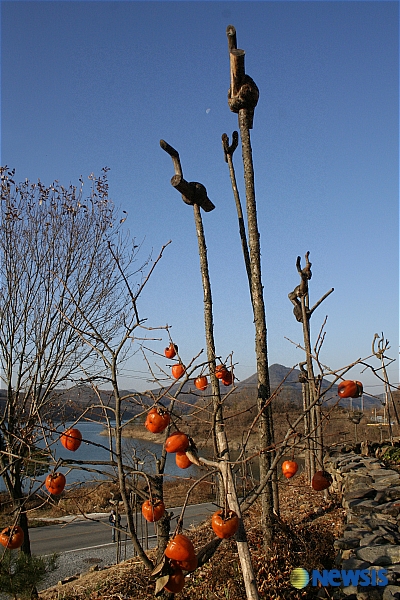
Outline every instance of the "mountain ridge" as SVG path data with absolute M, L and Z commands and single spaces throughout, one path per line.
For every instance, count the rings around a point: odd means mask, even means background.
M 62 414 L 65 420 L 74 420 L 85 410 L 88 416 L 97 420 L 101 417 L 100 400 L 90 386 L 83 384 L 79 384 L 67 389 L 55 390 L 51 400 L 53 416 Z M 271 393 L 281 386 L 279 400 L 302 407 L 302 385 L 299 380 L 300 370 L 275 363 L 269 367 Z M 159 398 L 167 389 L 172 396 L 177 390 L 180 384 L 177 382 L 171 386 L 140 392 L 129 390 L 121 390 L 121 395 L 139 399 L 137 403 L 133 402 L 126 406 L 124 412 L 124 418 L 129 419 L 143 411 L 142 401 L 145 405 L 153 404 L 155 398 Z M 194 404 L 210 394 L 209 387 L 205 392 L 201 392 L 195 388 L 193 378 L 184 383 L 182 390 L 182 398 L 186 402 L 182 406 L 183 412 L 188 412 Z M 243 394 L 256 396 L 258 378 L 256 373 L 241 381 L 235 380 L 236 389 L 230 396 L 229 401 L 234 401 Z M 330 405 L 339 402 L 340 406 L 348 407 L 356 404 L 361 406 L 361 400 L 340 399 L 337 393 L 337 387 L 335 383 L 327 395 L 326 404 Z M 363 399 L 364 409 L 381 408 L 382 404 L 380 399 L 364 394 Z M 98 390 L 105 406 L 114 407 L 113 395 L 111 390 Z M 4 409 L 6 397 L 6 390 L 0 390 L 0 410 Z M 325 378 L 322 382 L 322 389 L 325 389 L 332 384 Z M 221 384 L 221 394 L 226 390 Z M 97 408 L 89 408 L 93 405 L 97 405 Z

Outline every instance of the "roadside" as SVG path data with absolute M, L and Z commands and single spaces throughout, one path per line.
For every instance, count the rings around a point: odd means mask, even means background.
M 341 534 L 344 514 L 343 508 L 335 505 L 334 499 L 326 502 L 322 493 L 315 492 L 304 480 L 304 476 L 300 475 L 287 482 L 280 483 L 281 517 L 274 538 L 274 545 L 268 552 L 263 548 L 262 535 L 259 526 L 260 513 L 257 505 L 245 516 L 245 523 L 262 598 L 316 599 L 312 592 L 296 592 L 290 584 L 291 569 L 305 564 L 311 569 L 331 568 L 336 554 L 333 542 Z M 154 596 L 154 583 L 150 581 L 148 572 L 137 558 L 130 558 L 122 563 L 105 568 L 110 555 L 94 548 L 91 554 L 79 552 L 79 557 L 66 557 L 74 569 L 84 568 L 79 579 L 42 591 L 40 595 L 41 600 L 80 600 L 123 597 L 128 600 L 152 600 Z M 238 559 L 236 545 L 233 540 L 227 540 L 222 543 L 215 556 L 211 561 L 187 577 L 182 598 L 193 600 L 204 600 L 212 588 L 215 598 L 231 597 L 240 600 L 244 598 L 241 574 L 238 570 Z M 214 537 L 207 519 L 204 523 L 189 531 L 189 535 L 197 550 Z M 89 565 L 88 559 L 103 561 Z M 147 553 L 152 558 L 152 551 Z
M 89 519 L 104 519 L 108 517 L 110 513 L 100 512 L 93 513 L 88 513 L 85 515 L 79 514 L 75 514 L 65 515 L 61 517 L 41 516 L 40 520 L 46 523 L 52 524 L 55 523 L 69 523 L 75 521 L 83 521 Z
M 38 589 L 43 590 L 55 585 L 63 585 L 84 577 L 88 574 L 109 568 L 128 559 L 132 558 L 133 550 L 132 544 L 125 531 L 120 531 L 116 543 L 108 542 L 110 533 L 103 527 L 99 527 L 98 519 L 109 516 L 102 513 L 93 513 L 87 516 L 97 520 L 91 522 L 71 514 L 63 520 L 59 519 L 59 523 L 70 522 L 64 527 L 51 527 L 52 531 L 47 534 L 47 530 L 34 531 L 33 547 L 34 553 L 39 554 L 34 550 L 35 544 L 38 549 L 40 541 L 38 538 L 42 537 L 41 545 L 45 544 L 48 549 L 47 555 L 52 552 L 51 548 L 65 547 L 66 543 L 72 548 L 71 540 L 75 540 L 76 545 L 81 545 L 84 539 L 84 546 L 91 546 L 59 552 L 59 562 L 57 570 L 50 574 Z M 209 518 L 216 508 L 211 502 L 200 505 L 188 506 L 185 512 L 185 531 L 190 531 Z M 145 550 L 150 552 L 157 542 L 155 528 L 150 530 L 143 541 Z M 170 509 L 176 518 L 180 514 L 182 507 L 175 507 Z M 137 533 L 141 538 L 142 532 L 139 522 Z M 122 530 L 126 525 L 124 517 L 121 523 Z M 65 530 L 66 540 L 61 532 Z M 100 529 L 100 538 L 98 534 Z
M 116 544 L 110 543 L 106 545 L 72 551 L 64 552 L 59 555 L 58 568 L 48 576 L 44 582 L 39 586 L 39 591 L 58 585 L 64 585 L 69 582 L 84 578 L 88 574 L 94 573 L 99 570 L 107 569 L 113 566 L 118 562 L 122 562 L 131 556 L 130 542 L 125 545 L 125 539 L 118 549 Z M 119 555 L 116 554 L 119 549 Z

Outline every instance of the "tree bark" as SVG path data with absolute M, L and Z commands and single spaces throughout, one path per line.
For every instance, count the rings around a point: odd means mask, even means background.
M 252 151 L 248 122 L 247 109 L 240 109 L 238 115 L 244 171 L 250 262 L 251 284 L 251 295 L 255 328 L 255 345 L 258 385 L 257 403 L 261 416 L 259 422 L 259 432 L 260 448 L 267 448 L 271 450 L 274 440 L 272 412 L 271 404 L 266 404 L 270 396 L 270 388 L 267 347 L 267 334 L 266 319 L 261 272 L 260 234 L 258 229 Z M 263 519 L 264 538 L 265 544 L 269 546 L 272 540 L 274 517 L 274 498 L 272 480 L 269 480 L 261 496 Z M 273 452 L 269 451 L 260 455 L 260 481 L 264 480 L 269 470 L 273 460 Z
M 215 348 L 213 324 L 212 303 L 211 287 L 208 267 L 207 250 L 199 205 L 194 204 L 194 215 L 199 248 L 200 266 L 204 295 L 204 314 L 208 361 L 210 366 L 210 378 L 211 382 L 214 408 L 216 435 L 220 459 L 221 457 L 220 467 L 222 474 L 222 487 L 223 495 L 227 495 L 229 507 L 236 512 L 240 520 L 240 526 L 236 538 L 237 548 L 243 576 L 247 600 L 258 600 L 259 596 L 256 585 L 256 581 L 246 534 L 241 517 L 240 508 L 229 462 L 229 448 L 224 426 L 223 413 L 218 380 L 215 375 Z
M 122 456 L 122 443 L 121 434 L 122 430 L 121 415 L 121 401 L 117 383 L 117 376 L 116 367 L 114 364 L 111 369 L 113 381 L 115 404 L 115 459 L 117 463 L 118 471 L 118 483 L 127 518 L 128 527 L 132 543 L 138 555 L 148 569 L 154 568 L 153 563 L 147 556 L 140 543 L 136 533 L 132 509 L 130 502 L 126 484 L 126 478 Z

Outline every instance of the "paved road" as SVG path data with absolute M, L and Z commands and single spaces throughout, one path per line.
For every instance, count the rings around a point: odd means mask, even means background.
M 108 524 L 108 515 L 93 515 L 97 520 L 72 520 L 66 524 L 60 524 L 30 529 L 30 535 L 32 551 L 34 555 L 47 555 L 55 552 L 59 554 L 58 568 L 39 586 L 40 590 L 48 588 L 69 577 L 87 572 L 90 568 L 96 565 L 102 567 L 116 563 L 132 556 L 131 543 L 123 533 L 121 537 L 121 545 L 111 543 L 111 530 Z M 211 503 L 188 506 L 185 512 L 184 528 L 188 529 L 208 518 L 217 508 Z M 175 517 L 171 524 L 171 529 L 173 529 L 176 519 L 180 515 L 181 507 L 169 509 Z M 156 543 L 156 536 L 152 535 L 149 539 L 149 548 L 153 547 Z M 150 537 L 154 532 L 154 524 L 148 524 Z M 125 524 L 126 520 L 122 515 L 121 525 Z M 0 600 L 5 600 L 4 596 L 0 593 Z
M 30 529 L 31 548 L 34 555 L 47 555 L 55 552 L 60 553 L 92 548 L 111 544 L 111 529 L 108 522 L 108 515 L 104 516 L 96 515 L 94 520 L 81 519 L 62 524 L 52 525 Z M 188 528 L 193 524 L 197 524 L 209 517 L 217 508 L 211 503 L 195 505 L 189 505 L 185 512 L 184 527 Z M 148 534 L 150 538 L 156 534 L 154 524 L 144 524 L 148 526 Z M 181 507 L 170 509 L 176 518 L 180 515 Z M 141 537 L 141 524 L 143 520 L 139 519 L 138 533 Z M 124 526 L 126 521 L 123 515 L 120 525 Z M 176 521 L 172 521 L 172 527 Z M 121 534 L 123 540 L 125 535 Z

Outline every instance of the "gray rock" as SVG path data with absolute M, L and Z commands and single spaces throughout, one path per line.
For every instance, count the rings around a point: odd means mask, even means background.
M 383 591 L 382 600 L 395 600 L 393 599 L 399 600 L 400 598 L 400 587 L 398 586 L 389 585 L 385 587 Z
M 374 587 L 366 587 L 362 589 L 364 590 L 357 593 L 357 600 L 381 600 L 382 596 L 381 591 L 379 591 Z
M 353 461 L 348 463 L 348 464 L 343 466 L 339 466 L 337 470 L 342 474 L 355 471 L 356 470 L 361 470 L 366 473 L 368 472 L 367 467 L 360 462 Z
M 354 514 L 352 511 L 348 511 L 346 518 L 347 522 L 348 525 L 352 525 L 358 527 L 363 526 L 368 527 L 369 531 L 373 531 L 376 527 L 376 523 L 375 522 L 372 526 L 366 521 L 365 516 L 359 515 Z
M 354 570 L 361 569 L 359 570 L 371 568 L 370 567 L 370 563 L 364 560 L 360 560 L 354 557 L 350 557 L 352 558 L 347 559 L 342 562 L 342 569 L 346 570 L 350 570 L 350 569 Z
M 392 564 L 392 560 L 387 554 L 388 545 L 378 545 L 376 546 L 371 546 L 359 548 L 356 552 L 357 557 L 362 560 L 366 561 L 371 564 L 382 566 Z
M 400 486 L 390 486 L 387 491 L 387 496 L 389 500 L 395 500 L 400 499 Z
M 369 528 L 363 528 L 350 525 L 347 525 L 343 533 L 343 537 L 352 537 L 356 536 L 361 538 L 362 537 L 369 534 L 372 530 Z M 386 531 L 383 527 L 381 532 L 383 534 L 387 532 Z
M 369 485 L 373 484 L 374 480 L 368 475 L 364 475 L 353 473 L 349 473 L 347 477 L 346 478 L 346 489 L 347 489 L 351 490 L 355 484 L 360 485 L 360 484 Z
M 381 535 L 374 533 L 370 534 L 362 537 L 360 541 L 360 547 L 370 546 L 377 545 L 383 545 L 388 542 L 386 542 L 385 538 Z
M 392 532 L 394 533 L 389 533 L 385 534 L 384 539 L 387 543 L 395 545 L 400 543 L 400 537 L 398 533 Z
M 389 533 L 394 533 L 397 531 L 396 526 L 394 526 L 391 524 L 387 523 L 385 526 L 384 524 L 379 527 L 379 529 L 375 530 L 377 533 L 381 533 L 384 535 L 388 534 Z
M 374 482 L 376 483 L 371 484 L 371 488 L 372 487 L 378 492 L 385 492 L 388 488 L 389 487 L 387 483 L 388 482 L 382 482 L 382 484 L 380 483 Z
M 391 499 L 388 499 L 386 494 L 386 490 L 382 489 L 383 490 L 375 490 L 375 488 L 371 488 L 375 491 L 375 497 L 374 499 L 379 503 L 384 503 L 390 500 Z
M 391 487 L 386 487 L 385 490 L 384 490 L 377 492 L 376 496 L 376 500 L 379 501 L 378 496 L 378 494 L 381 494 L 384 499 L 383 501 L 386 502 L 400 499 L 400 486 L 389 486 Z
M 377 491 L 381 491 L 383 490 L 383 486 L 386 486 L 386 490 L 387 489 L 395 483 L 397 484 L 398 482 L 397 478 L 395 481 L 392 478 L 388 477 L 386 478 L 387 477 L 377 480 L 373 486 Z
M 398 580 L 399 574 L 389 569 L 391 568 L 389 567 L 388 566 L 386 576 L 390 585 L 396 585 Z
M 376 509 L 378 511 L 383 514 L 386 514 L 397 517 L 399 515 L 400 511 L 400 503 L 396 501 L 391 501 L 383 504 L 379 504 Z
M 345 501 L 349 501 L 355 499 L 370 499 L 375 497 L 377 493 L 373 488 L 362 485 L 363 486 L 356 486 L 350 490 L 345 492 L 343 496 Z M 386 499 L 385 497 L 385 501 L 387 501 Z
M 384 478 L 400 479 L 400 474 L 395 471 L 391 469 L 387 469 L 383 468 L 382 469 L 378 469 L 374 470 L 371 474 L 374 480 L 380 479 L 386 477 Z
M 386 552 L 387 556 L 389 556 L 392 562 L 392 564 L 399 564 L 400 562 L 400 546 L 396 545 L 390 545 L 392 544 L 388 545 L 387 544 L 387 548 Z
M 347 600 L 357 599 L 357 587 L 353 586 L 349 586 L 341 589 L 340 592 L 338 591 L 340 595 L 337 597 L 341 598 L 343 593 L 346 596 Z
M 356 514 L 358 515 L 362 514 L 369 515 L 373 512 L 378 505 L 378 503 L 373 500 L 361 500 L 354 499 L 356 500 L 350 500 L 348 503 L 344 501 L 343 504 L 344 508 L 348 508 Z
M 377 459 L 367 459 L 363 460 L 362 458 L 362 461 L 368 469 L 373 469 L 371 470 L 377 469 L 384 468 L 384 464 L 380 461 Z
M 347 538 L 342 538 L 334 541 L 334 547 L 340 549 L 343 549 L 341 550 L 358 548 L 360 545 L 360 538 L 355 538 L 345 537 Z
M 390 515 L 377 512 L 373 514 L 371 518 L 369 519 L 371 527 L 375 528 L 377 524 L 378 525 L 392 525 L 394 528 L 397 524 L 397 519 L 394 517 Z
M 383 463 L 377 459 L 359 455 L 349 449 L 348 455 L 326 458 L 326 469 L 331 472 L 333 479 L 333 488 L 338 491 L 343 490 L 343 494 L 339 496 L 346 511 L 346 526 L 341 538 L 335 541 L 335 546 L 338 552 L 335 563 L 339 569 L 372 569 L 387 568 L 388 587 L 354 587 L 332 590 L 333 598 L 351 600 L 389 600 L 400 597 L 400 573 L 400 475 L 393 469 L 387 469 Z
M 339 460 L 337 464 L 340 466 L 344 466 L 352 462 L 357 463 L 358 461 L 358 463 L 362 461 L 362 457 L 361 456 L 354 453 L 351 453 L 346 456 L 344 456 Z

